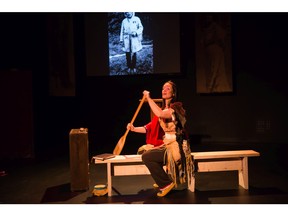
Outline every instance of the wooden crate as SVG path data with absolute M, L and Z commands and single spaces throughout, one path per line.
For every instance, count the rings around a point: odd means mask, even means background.
M 71 188 L 71 191 L 75 191 L 88 190 L 89 188 L 89 149 L 88 134 L 88 130 L 89 129 L 85 128 L 83 130 L 77 129 L 71 129 L 70 133 L 69 134 L 70 156 L 70 176 L 71 180 L 70 184 Z

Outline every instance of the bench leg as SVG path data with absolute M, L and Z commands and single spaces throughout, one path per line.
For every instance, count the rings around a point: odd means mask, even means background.
M 107 163 L 107 183 L 108 195 L 109 197 L 112 196 L 112 184 L 111 169 L 111 163 Z
M 238 174 L 239 184 L 241 186 L 245 189 L 248 189 L 249 188 L 248 175 L 248 157 L 244 157 L 242 160 L 242 170 L 238 170 Z

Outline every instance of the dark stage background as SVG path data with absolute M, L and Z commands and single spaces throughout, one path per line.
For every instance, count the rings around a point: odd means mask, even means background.
M 171 79 L 177 83 L 180 100 L 184 103 L 188 116 L 187 126 L 190 134 L 192 151 L 194 145 L 201 145 L 217 143 L 231 145 L 236 144 L 250 145 L 256 148 L 272 149 L 287 158 L 287 125 L 288 119 L 287 84 L 288 60 L 287 62 L 288 34 L 286 29 L 288 13 L 231 13 L 231 28 L 233 84 L 233 93 L 223 94 L 202 95 L 196 93 L 195 59 L 194 28 L 194 13 L 180 13 L 180 33 L 181 75 L 177 76 L 166 75 L 160 76 L 110 77 L 87 77 L 85 49 L 85 31 L 84 14 L 80 13 L 71 14 L 33 13 L 1 13 L 0 18 L 1 32 L 0 36 L 1 112 L 1 158 L 28 158 L 63 155 L 69 155 L 69 133 L 72 128 L 88 127 L 90 155 L 106 152 L 111 152 L 126 130 L 126 125 L 132 118 L 141 98 L 143 89 L 149 90 L 154 98 L 161 98 L 161 89 L 164 82 Z M 55 95 L 51 94 L 51 56 L 61 57 L 60 53 L 51 53 L 51 31 L 58 31 L 65 35 L 53 37 L 64 39 L 62 43 L 64 51 L 69 50 L 69 58 L 65 58 L 66 66 L 71 83 L 64 83 Z M 123 153 L 135 153 L 138 147 L 146 142 L 144 136 L 130 132 L 127 137 Z M 149 109 L 144 105 L 135 121 L 135 125 L 142 125 L 149 121 Z M 68 93 L 64 90 L 68 88 L 73 89 Z

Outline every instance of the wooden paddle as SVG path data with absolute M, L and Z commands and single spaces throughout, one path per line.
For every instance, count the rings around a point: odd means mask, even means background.
M 113 151 L 114 156 L 115 155 L 119 155 L 121 152 L 124 146 L 126 139 L 127 134 L 128 136 L 129 129 L 127 129 L 125 133 L 119 140 Z M 145 100 L 145 97 L 144 94 L 133 117 L 130 123 L 131 124 L 133 124 L 136 118 L 136 117 L 138 114 Z

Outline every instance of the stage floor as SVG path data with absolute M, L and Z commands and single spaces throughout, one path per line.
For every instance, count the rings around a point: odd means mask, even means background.
M 106 184 L 106 165 L 90 163 L 90 187 L 88 191 L 70 192 L 70 177 L 69 156 L 65 156 L 39 160 L 26 160 L 14 161 L 8 165 L 6 163 L 6 171 L 7 175 L 0 177 L 0 204 L 288 204 L 288 170 L 286 164 L 282 164 L 275 152 L 271 154 L 269 149 L 252 149 L 260 152 L 261 156 L 249 158 L 249 190 L 245 190 L 238 185 L 237 175 L 236 171 L 201 173 L 196 173 L 196 191 L 193 193 L 188 190 L 173 190 L 167 196 L 160 198 L 156 196 L 157 190 L 153 188 L 153 179 L 149 176 L 118 176 L 113 177 L 113 197 L 103 196 L 101 197 L 93 196 L 92 191 L 95 184 Z M 227 147 L 213 145 L 214 149 L 203 146 L 198 146 L 197 151 L 206 150 L 223 150 L 240 149 L 234 146 Z

